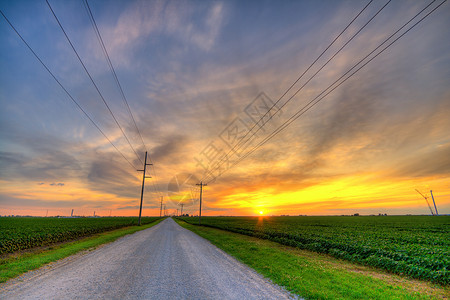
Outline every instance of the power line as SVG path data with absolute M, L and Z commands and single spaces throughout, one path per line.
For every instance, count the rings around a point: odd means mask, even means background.
M 118 87 L 129 114 L 132 120 L 134 125 L 143 145 L 145 150 L 148 151 L 136 121 L 130 107 L 127 99 L 124 92 L 114 68 L 106 47 L 104 43 L 100 33 L 94 17 L 89 5 L 88 0 L 83 1 L 84 4 L 95 32 L 104 54 L 115 81 Z M 149 154 L 148 157 L 151 163 L 151 167 L 153 171 L 154 176 L 154 180 L 152 180 L 153 190 L 154 188 L 155 193 L 159 193 L 161 196 L 161 192 L 156 188 L 155 181 L 157 185 L 158 183 L 157 174 L 153 163 Z
M 362 62 L 366 59 L 382 46 L 390 39 L 410 23 L 433 3 L 437 0 L 434 0 L 429 4 L 392 34 L 373 50 L 346 72 L 342 75 L 301 109 L 289 119 L 286 121 L 274 131 L 271 135 L 276 135 L 285 128 L 320 101 L 341 85 L 356 73 L 378 56 L 418 24 L 425 18 L 433 12 L 447 0 L 445 0 L 436 7 L 413 25 L 369 60 L 362 65 L 336 86 L 329 91 L 325 92 L 347 75 L 353 70 Z M 270 136 L 266 137 L 267 140 L 262 142 L 260 146 L 273 137 L 269 135 Z M 309 107 L 307 106 L 312 105 Z M 254 150 L 250 151 L 253 152 Z
M 130 142 L 128 138 L 112 111 L 104 98 L 95 82 L 86 67 L 68 36 L 62 25 L 57 17 L 50 4 L 47 0 L 46 1 L 46 2 L 57 22 L 59 26 L 63 32 L 70 45 L 84 69 L 91 81 L 101 98 L 114 120 L 117 125 L 121 131 L 126 140 L 140 162 L 143 163 L 141 159 Z
M 252 127 L 244 136 L 228 153 L 229 154 L 233 151 L 235 147 L 239 145 L 244 138 L 257 126 L 259 122 L 263 120 L 271 111 L 284 97 L 303 77 L 314 65 L 326 52 L 342 35 L 364 11 L 374 0 L 370 0 L 366 5 L 352 20 L 334 39 L 322 52 L 309 66 L 291 85 L 281 96 L 270 108 Z M 280 107 L 274 114 L 269 116 L 269 120 L 265 122 L 260 126 L 258 132 L 272 117 L 282 109 Z M 289 99 L 283 106 L 287 103 L 290 99 Z M 248 140 L 243 144 L 245 145 Z M 255 133 L 251 136 L 253 136 L 257 133 Z
M 294 94 L 289 97 L 287 101 L 272 114 L 269 115 L 269 119 L 256 129 L 256 131 L 252 133 L 250 137 L 244 141 L 248 134 L 250 134 L 260 121 L 262 121 L 271 111 L 282 99 L 295 85 L 313 66 L 325 53 L 342 35 L 354 22 L 365 10 L 373 1 L 369 1 L 363 8 L 351 21 L 333 40 L 326 48 L 310 65 L 297 79 L 267 111 L 239 141 L 232 149 L 229 150 L 227 154 L 223 156 L 217 164 L 217 166 L 211 173 L 220 168 L 220 166 L 224 164 L 224 159 L 228 159 L 229 154 L 237 147 L 236 151 L 244 147 L 251 139 L 254 136 L 262 129 L 265 124 L 272 119 L 275 114 L 276 114 L 285 106 L 329 63 L 374 19 L 392 0 L 389 0 L 355 33 L 352 36 L 348 41 L 335 52 L 333 56 L 326 61 Z M 242 145 L 242 140 L 244 142 Z
M 359 34 L 391 1 L 389 0 L 382 8 L 378 10 L 376 14 L 359 29 L 340 49 L 299 88 L 287 101 L 272 114 L 269 115 L 269 119 L 260 126 L 259 126 L 255 132 L 253 132 L 249 138 L 245 140 L 246 136 L 253 131 L 253 129 L 257 126 L 259 122 L 263 120 L 271 111 L 282 99 L 295 85 L 312 67 L 339 38 L 364 11 L 373 1 L 369 1 L 366 5 L 352 20 L 334 39 L 326 48 L 311 64 L 302 74 L 283 94 L 252 127 L 232 148 L 232 149 L 217 162 L 217 166 L 211 173 L 220 168 L 233 150 L 237 151 L 241 148 L 244 148 L 248 141 L 260 131 L 273 117 L 276 114 L 289 102 L 295 97 L 297 93 L 305 87 L 319 72 Z M 235 150 L 236 146 L 239 148 Z M 244 142 L 242 145 L 242 140 Z
M 247 157 L 268 141 L 278 134 L 296 120 L 313 107 L 319 102 L 331 93 L 337 88 L 358 72 L 369 63 L 378 56 L 391 46 L 415 27 L 447 1 L 447 0 L 443 1 L 410 27 L 404 32 L 376 54 L 366 62 L 354 71 L 342 81 L 330 90 L 327 93 L 326 91 L 334 85 L 340 80 L 348 74 L 362 62 L 372 54 L 383 45 L 396 34 L 405 27 L 430 6 L 430 5 L 436 1 L 434 0 L 433 1 L 392 34 L 384 41 L 367 55 L 345 73 L 306 105 L 290 118 L 286 121 L 267 137 L 238 160 L 234 163 L 231 167 L 237 164 Z
M 84 0 L 83 3 L 86 9 L 87 13 L 89 17 L 95 33 L 107 62 L 114 79 L 118 87 L 123 100 L 127 108 L 129 114 L 132 120 L 134 125 L 143 145 L 145 150 L 148 151 L 138 126 L 130 107 L 127 99 L 124 92 L 114 68 L 106 47 L 104 43 L 92 12 L 88 2 L 88 0 Z M 148 158 L 150 161 L 154 176 L 154 180 L 151 181 L 153 188 L 155 192 L 161 194 L 161 192 L 156 188 L 155 181 L 157 182 L 157 176 L 155 168 L 153 162 L 148 154 Z
M 0 9 L 0 12 L 4 18 L 10 26 L 33 54 L 36 58 L 53 78 L 69 97 L 72 101 L 84 114 L 97 129 L 119 153 L 128 163 L 134 170 L 136 168 L 112 142 L 96 123 L 82 107 L 72 96 L 68 91 L 56 77 L 52 72 L 40 58 L 36 53 L 12 24 L 2 11 Z
M 102 38 L 96 23 L 88 2 L 88 0 L 84 0 L 83 2 L 90 18 L 91 22 L 104 54 L 110 69 L 121 94 L 123 100 L 126 105 L 129 114 L 132 120 L 134 125 L 143 145 L 145 150 L 147 149 L 142 136 L 132 112 L 124 92 L 118 78 L 113 65 L 111 61 L 107 50 L 105 46 Z
M 149 159 L 152 164 L 151 166 L 153 171 L 154 177 L 154 181 L 152 181 L 153 186 L 156 194 L 157 192 L 160 195 L 162 195 L 161 191 L 157 189 L 156 185 L 158 185 L 159 187 L 159 185 L 157 177 L 156 170 L 154 166 L 153 162 L 150 158 L 150 157 L 149 155 Z M 156 184 L 155 183 L 156 181 Z

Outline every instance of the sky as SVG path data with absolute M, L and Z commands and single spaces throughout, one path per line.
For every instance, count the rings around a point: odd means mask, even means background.
M 430 208 L 416 189 L 424 195 L 434 212 L 431 189 L 440 215 L 450 213 L 450 7 L 446 2 L 408 31 L 410 27 L 442 2 L 434 1 L 104 1 L 48 1 L 89 75 L 85 70 L 45 1 L 2 1 L 0 9 L 47 68 L 41 64 L 2 16 L 0 26 L 0 215 L 69 215 L 73 209 L 75 215 L 134 216 L 138 214 L 141 193 L 144 153 L 148 151 L 147 177 L 145 184 L 143 215 L 160 215 L 161 200 L 168 213 L 182 212 L 197 215 L 199 208 L 199 182 L 203 183 L 202 215 L 265 215 L 430 214 Z M 101 41 L 105 47 L 114 70 L 110 69 Z M 90 17 L 89 9 L 100 34 L 100 40 Z

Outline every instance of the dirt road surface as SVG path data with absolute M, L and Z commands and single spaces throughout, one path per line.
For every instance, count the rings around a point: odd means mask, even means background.
M 0 299 L 145 299 L 288 299 L 290 295 L 264 278 L 197 235 L 181 227 L 170 218 L 153 227 L 124 237 L 112 243 L 85 254 L 72 257 L 41 269 L 3 286 L 0 292 Z

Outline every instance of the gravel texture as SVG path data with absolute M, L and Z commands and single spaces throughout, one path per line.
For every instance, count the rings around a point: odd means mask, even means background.
M 183 228 L 170 218 L 150 228 L 122 238 L 112 243 L 89 252 L 74 256 L 25 275 L 1 287 L 0 299 L 153 299 L 290 299 L 291 295 L 197 235 Z

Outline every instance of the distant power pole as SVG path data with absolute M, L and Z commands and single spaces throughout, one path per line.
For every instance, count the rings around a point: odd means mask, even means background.
M 434 198 L 432 191 L 431 189 L 430 192 L 432 198 L 436 213 L 436 215 L 439 215 L 437 209 Z
M 199 225 L 201 225 L 201 216 L 202 200 L 202 192 L 203 186 L 207 186 L 208 185 L 203 183 L 203 182 L 199 182 L 201 183 L 195 185 L 200 186 L 200 193 L 199 210 Z
M 160 217 L 162 217 L 162 212 L 163 200 L 163 196 L 161 196 L 160 209 Z
M 183 209 L 184 203 L 182 203 L 180 204 L 181 208 L 181 216 L 183 216 Z
M 143 177 L 141 195 L 140 208 L 139 213 L 139 217 L 138 224 L 140 227 L 141 223 L 141 217 L 142 213 L 143 199 L 145 182 L 145 178 L 151 178 L 150 176 L 146 177 L 146 166 L 149 165 L 153 165 L 151 164 L 147 164 L 147 151 L 145 152 L 144 169 L 142 170 L 136 170 L 138 171 L 142 171 L 143 173 Z
M 46 217 L 48 217 L 48 210 L 47 208 Z
M 166 216 L 166 205 L 164 205 L 164 216 Z
M 71 217 L 73 217 L 73 213 L 74 209 L 72 209 L 71 213 Z

